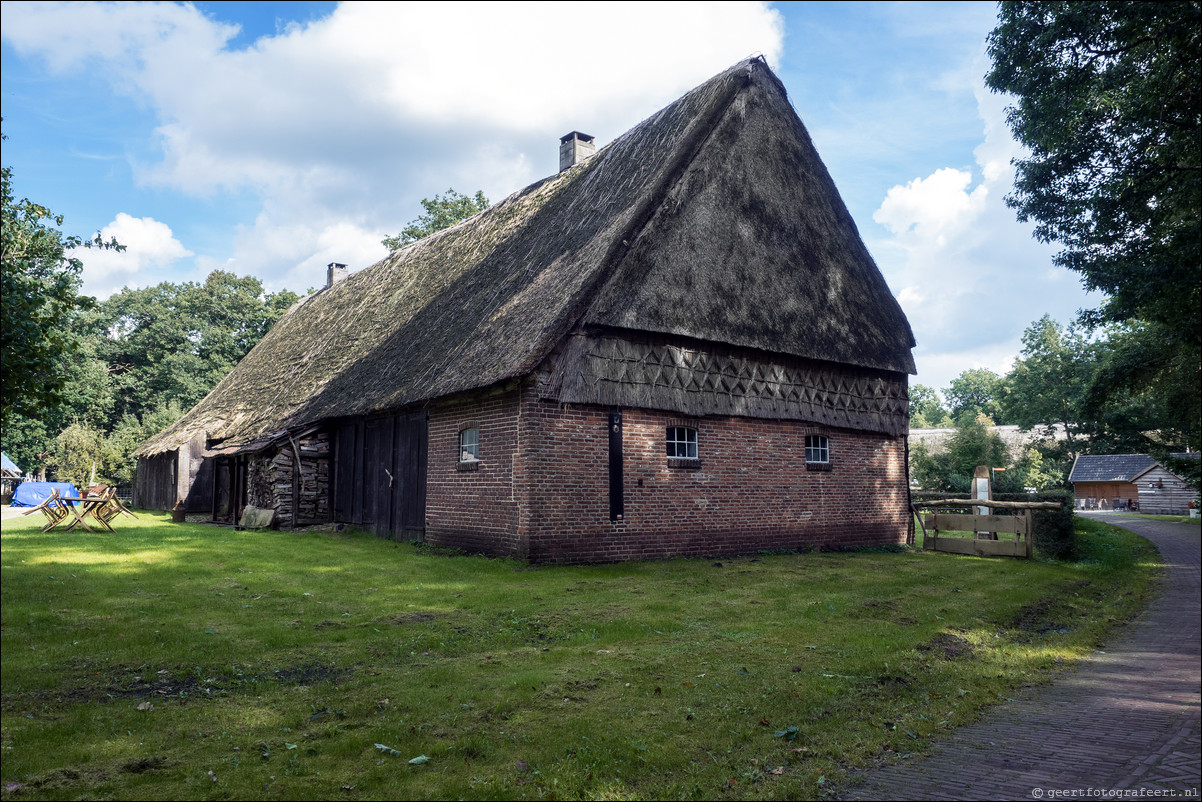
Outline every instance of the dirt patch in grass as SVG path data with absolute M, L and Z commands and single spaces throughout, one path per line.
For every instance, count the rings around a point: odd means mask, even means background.
M 1081 580 L 1059 586 L 1055 595 L 1047 596 L 1022 606 L 1008 623 L 1009 628 L 1030 635 L 1040 635 L 1055 632 L 1067 632 L 1070 628 L 1070 624 L 1076 616 L 1072 600 L 1077 598 L 1078 594 L 1091 586 L 1089 580 Z
M 164 768 L 168 765 L 167 759 L 162 756 L 153 756 L 129 761 L 121 766 L 122 773 L 139 774 Z
M 5 694 L 3 707 L 6 711 L 25 707 L 35 699 L 39 702 L 53 700 L 60 704 L 98 702 L 127 699 L 148 701 L 157 703 L 179 698 L 202 699 L 250 690 L 257 684 L 271 684 L 308 686 L 323 682 L 341 683 L 353 676 L 355 668 L 314 664 L 289 667 L 265 674 L 230 676 L 217 670 L 199 676 L 192 673 L 184 674 L 183 669 L 165 670 L 164 674 L 140 675 L 135 668 L 115 667 L 98 677 L 93 670 L 85 670 L 68 679 L 59 690 L 20 696 Z
M 434 613 L 420 612 L 416 612 L 391 617 L 387 619 L 387 623 L 398 626 L 407 624 L 431 622 L 436 620 L 440 617 Z
M 946 632 L 937 635 L 925 643 L 919 645 L 915 648 L 920 652 L 932 653 L 949 661 L 971 658 L 975 651 L 975 647 L 966 639 L 953 633 Z

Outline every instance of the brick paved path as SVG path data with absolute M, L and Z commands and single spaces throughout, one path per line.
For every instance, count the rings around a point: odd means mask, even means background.
M 995 800 L 1052 799 L 1053 793 L 1082 788 L 1080 794 L 1055 798 L 1102 799 L 1169 797 L 1198 799 L 1202 753 L 1200 734 L 1200 687 L 1202 599 L 1200 595 L 1200 539 L 1197 525 L 1105 516 L 1105 520 L 1145 536 L 1158 547 L 1168 568 L 1161 597 L 1112 643 L 1050 686 L 1027 689 L 980 721 L 957 730 L 927 756 L 861 774 L 840 798 L 851 800 Z M 1128 791 L 1129 796 L 1085 794 L 1085 789 Z

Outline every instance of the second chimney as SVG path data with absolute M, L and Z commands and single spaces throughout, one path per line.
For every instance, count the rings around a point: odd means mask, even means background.
M 595 137 L 577 131 L 573 131 L 561 137 L 559 153 L 559 171 L 561 172 L 583 161 L 595 153 Z
M 348 274 L 348 268 L 346 264 L 336 263 L 329 263 L 327 270 L 327 288 L 331 287 L 336 283 L 346 278 Z

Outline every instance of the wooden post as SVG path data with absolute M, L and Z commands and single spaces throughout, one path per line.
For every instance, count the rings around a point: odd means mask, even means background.
M 1026 555 L 1028 559 L 1033 558 L 1033 534 L 1034 530 L 1033 521 L 1033 514 L 1031 509 L 1027 509 L 1025 512 L 1026 536 Z
M 992 500 L 990 477 L 990 472 L 988 466 L 977 466 L 972 483 L 972 498 L 977 499 Z M 979 532 L 975 532 L 977 539 L 984 539 L 997 540 L 997 532 Z M 975 508 L 976 515 L 986 515 L 990 514 L 989 508 L 979 506 Z

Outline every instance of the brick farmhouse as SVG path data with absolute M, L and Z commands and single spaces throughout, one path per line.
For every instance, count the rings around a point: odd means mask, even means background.
M 899 543 L 907 537 L 906 437 L 913 334 L 778 80 L 761 60 L 752 58 L 716 76 L 595 153 L 591 138 L 576 131 L 561 139 L 561 170 L 460 224 L 400 248 L 375 265 L 348 275 L 334 264 L 325 288 L 300 301 L 203 401 L 139 450 L 138 504 L 166 509 L 180 502 L 233 523 L 247 506 L 272 509 L 281 528 L 334 520 L 433 544 L 545 562 L 586 562 Z

